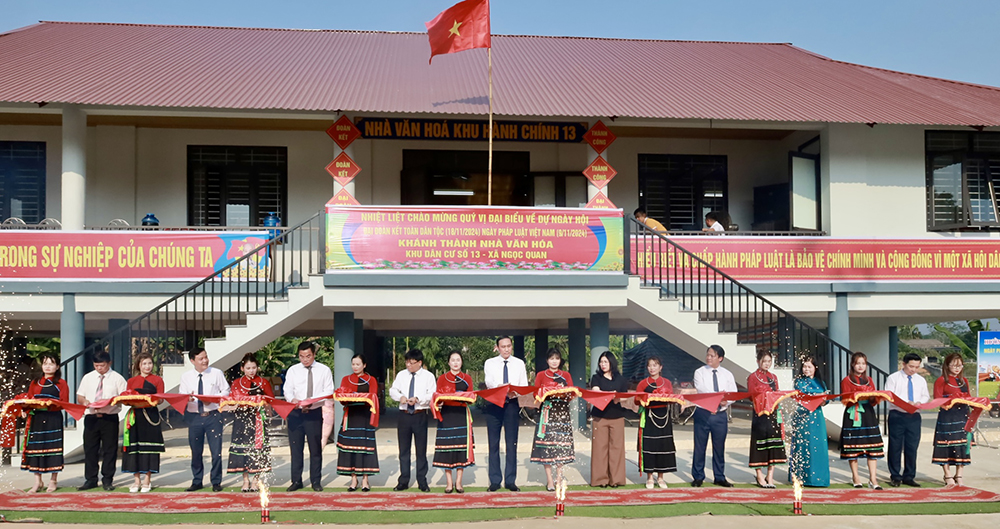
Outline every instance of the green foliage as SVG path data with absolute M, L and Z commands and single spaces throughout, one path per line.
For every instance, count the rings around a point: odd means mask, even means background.
M 977 335 L 967 328 L 963 329 L 961 325 L 951 321 L 951 323 L 935 324 L 933 336 L 946 343 L 950 343 L 957 348 L 964 358 L 969 359 L 975 359 L 977 356 L 976 346 L 977 348 L 976 339 Z

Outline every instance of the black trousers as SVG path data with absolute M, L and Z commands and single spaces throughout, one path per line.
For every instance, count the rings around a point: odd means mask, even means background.
M 204 471 L 203 453 L 206 440 L 209 447 L 211 459 L 210 480 L 213 485 L 221 485 L 222 479 L 222 444 L 223 422 L 219 411 L 212 411 L 203 417 L 199 413 L 185 412 L 185 421 L 188 425 L 188 439 L 192 454 L 192 485 L 203 485 Z
M 411 451 L 411 439 L 416 453 L 416 479 L 418 486 L 427 487 L 427 480 L 428 464 L 426 455 L 428 431 L 428 411 L 424 410 L 418 413 L 410 414 L 403 411 L 398 422 L 397 431 L 399 450 L 400 472 L 399 485 L 408 486 L 410 481 Z
M 291 462 L 291 483 L 303 483 L 302 478 L 304 463 L 304 446 L 308 443 L 310 455 L 310 481 L 313 486 L 321 485 L 322 477 L 322 445 L 321 441 L 323 421 L 322 410 L 318 408 L 304 412 L 300 408 L 296 408 L 288 415 L 288 433 Z
M 490 485 L 500 485 L 500 480 L 504 479 L 504 486 L 509 487 L 516 485 L 517 459 L 517 446 L 520 406 L 517 399 L 508 399 L 503 407 L 497 406 L 491 403 L 486 403 L 486 417 L 489 448 L 488 471 Z M 501 472 L 500 457 L 500 444 L 501 428 L 504 433 L 506 455 L 503 475 Z
M 118 414 L 104 414 L 100 417 L 94 414 L 84 416 L 84 425 L 83 444 L 85 460 L 84 475 L 85 483 L 97 483 L 99 465 L 102 485 L 111 485 L 116 471 L 119 427 Z
M 920 427 L 921 423 L 921 418 L 919 413 L 910 414 L 896 410 L 890 410 L 888 417 L 888 454 L 887 461 L 891 479 L 895 481 L 907 481 L 914 480 L 916 475 L 917 451 L 921 435 Z M 901 453 L 903 461 L 903 467 L 901 472 L 900 465 Z

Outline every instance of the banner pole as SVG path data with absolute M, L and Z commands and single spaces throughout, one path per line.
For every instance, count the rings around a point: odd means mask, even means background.
M 488 165 L 488 205 L 492 205 L 492 176 L 493 154 L 493 122 L 492 99 L 492 68 L 491 47 L 488 47 L 488 61 L 489 109 L 489 122 Z

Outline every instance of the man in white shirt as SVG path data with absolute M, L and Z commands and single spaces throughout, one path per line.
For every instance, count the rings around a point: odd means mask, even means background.
M 410 452 L 412 439 L 416 454 L 416 479 L 419 489 L 424 492 L 430 491 L 427 481 L 428 464 L 426 454 L 429 407 L 436 388 L 436 377 L 423 367 L 423 353 L 417 349 L 411 349 L 404 354 L 406 369 L 398 373 L 389 391 L 390 397 L 400 403 L 399 408 L 402 413 L 397 424 L 397 435 L 399 450 L 400 476 L 393 490 L 402 491 L 409 488 L 410 472 Z
M 725 478 L 725 445 L 728 429 L 728 420 L 727 409 L 730 402 L 723 400 L 716 411 L 712 412 L 699 407 L 694 411 L 694 452 L 692 458 L 692 486 L 701 487 L 705 478 L 704 469 L 708 439 L 711 434 L 713 454 L 713 480 L 716 485 L 726 487 L 734 486 Z M 694 372 L 694 385 L 698 393 L 737 392 L 738 388 L 731 372 L 721 366 L 725 355 L 724 349 L 718 345 L 711 345 L 706 352 L 706 364 Z
M 224 396 L 229 394 L 230 389 L 222 371 L 209 366 L 209 358 L 204 348 L 195 348 L 187 353 L 194 369 L 181 374 L 178 393 L 191 395 L 185 411 L 185 421 L 188 426 L 188 439 L 192 454 L 191 470 L 193 475 L 192 484 L 185 491 L 193 492 L 203 488 L 204 466 L 203 455 L 204 445 L 207 439 L 212 462 L 210 476 L 213 491 L 217 492 L 222 491 L 222 441 L 223 423 L 217 404 L 200 401 L 193 395 Z
M 915 480 L 918 447 L 921 435 L 920 428 L 921 422 L 920 412 L 908 413 L 890 403 L 888 419 L 888 456 L 887 460 L 892 486 L 897 487 L 902 484 L 914 487 L 921 486 Z M 926 403 L 930 400 L 926 380 L 916 373 L 922 363 L 920 357 L 912 352 L 904 355 L 902 369 L 887 376 L 884 390 L 894 393 L 896 397 L 912 404 Z M 904 465 L 901 472 L 900 465 L 901 453 Z
M 286 401 L 298 405 L 288 416 L 288 434 L 291 459 L 291 484 L 286 491 L 293 492 L 303 488 L 304 445 L 308 443 L 310 455 L 310 480 L 313 491 L 322 491 L 322 436 L 323 418 L 322 409 L 325 399 L 309 404 L 301 403 L 314 398 L 332 395 L 334 390 L 333 376 L 331 370 L 324 364 L 315 361 L 316 347 L 312 341 L 304 341 L 298 345 L 298 356 L 300 363 L 293 365 L 287 370 L 283 391 Z
M 83 442 L 85 461 L 84 474 L 85 482 L 77 490 L 88 490 L 98 487 L 99 461 L 102 486 L 107 491 L 114 490 L 113 480 L 116 469 L 119 429 L 119 419 L 120 405 L 89 408 L 85 410 Z M 93 371 L 84 375 L 78 387 L 77 402 L 85 406 L 120 395 L 127 387 L 127 382 L 123 376 L 110 369 L 111 359 L 108 352 L 101 350 L 93 354 Z
M 503 407 L 487 402 L 486 407 L 486 418 L 488 430 L 489 452 L 489 491 L 493 492 L 499 489 L 502 477 L 507 489 L 515 492 L 520 490 L 516 484 L 517 458 L 517 443 L 520 407 L 515 392 L 509 391 Z M 496 340 L 495 350 L 499 355 L 487 360 L 484 365 L 485 386 L 491 389 L 505 385 L 522 386 L 529 386 L 524 361 L 513 356 L 513 343 L 511 337 L 503 336 Z M 499 452 L 501 429 L 504 431 L 506 444 L 506 458 L 503 475 L 501 472 Z

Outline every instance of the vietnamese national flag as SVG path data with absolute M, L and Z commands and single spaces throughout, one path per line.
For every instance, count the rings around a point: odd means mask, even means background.
M 464 0 L 439 14 L 435 19 L 425 24 L 427 30 L 431 51 L 431 61 L 434 55 L 452 53 L 475 48 L 490 48 L 491 42 L 489 0 Z

